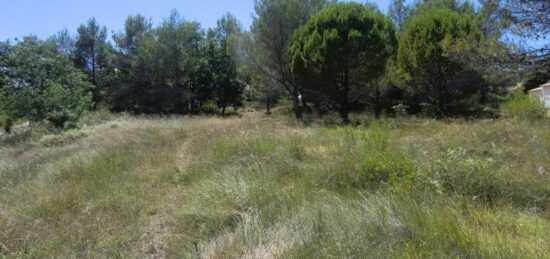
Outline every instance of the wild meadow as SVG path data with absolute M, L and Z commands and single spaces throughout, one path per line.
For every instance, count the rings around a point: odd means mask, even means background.
M 370 1 L 306 0 L 224 1 L 151 1 L 94 1 L 93 6 L 79 1 L 33 1 L 2 4 L 0 15 L 12 23 L 0 32 L 0 258 L 18 258 L 550 258 L 550 40 L 549 0 L 376 0 Z M 157 14 L 168 4 L 177 5 L 163 18 Z M 70 10 L 70 16 L 53 14 L 59 10 Z M 219 10 L 231 6 L 235 14 Z M 53 34 L 50 28 L 67 28 Z
M 16 126 L 12 135 L 3 135 L 0 147 L 0 255 L 7 258 L 50 257 L 216 258 L 382 258 L 439 258 L 443 257 L 478 258 L 549 258 L 550 253 L 550 123 L 546 120 L 492 119 L 484 120 L 405 118 L 374 120 L 358 113 L 351 116 L 356 125 L 333 126 L 327 118 L 307 117 L 304 123 L 295 121 L 281 111 L 270 116 L 257 112 L 247 112 L 235 117 L 137 117 L 96 113 L 83 118 L 81 128 L 54 134 L 26 125 Z

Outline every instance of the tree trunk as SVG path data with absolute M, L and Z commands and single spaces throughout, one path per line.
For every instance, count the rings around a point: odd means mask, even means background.
M 300 120 L 302 119 L 302 112 L 299 100 L 299 92 L 297 88 L 294 88 L 293 95 L 293 107 L 295 115 L 296 118 Z
M 225 117 L 226 106 L 225 103 L 222 107 L 222 116 Z
M 342 85 L 341 83 L 342 89 L 342 94 L 340 104 L 340 115 L 345 125 L 350 123 L 349 116 L 349 99 L 348 101 L 349 93 L 349 86 L 348 73 L 344 73 L 343 78 Z
M 96 57 L 95 42 L 93 46 L 92 44 L 92 78 L 93 84 L 97 87 L 96 70 Z
M 444 112 L 445 106 L 445 96 L 444 85 L 442 84 L 440 84 L 437 100 L 438 114 L 439 117 L 444 117 L 445 115 L 445 110 Z
M 378 86 L 376 86 L 375 95 L 375 99 L 374 108 L 375 116 L 378 120 L 381 116 L 381 96 L 380 90 Z
M 349 108 L 348 93 L 347 87 L 344 87 L 345 90 L 344 91 L 340 104 L 341 105 L 340 110 L 340 115 L 342 119 L 344 124 L 348 124 L 350 123 L 349 116 Z
M 270 115 L 271 115 L 271 101 L 269 97 L 266 102 L 267 114 Z

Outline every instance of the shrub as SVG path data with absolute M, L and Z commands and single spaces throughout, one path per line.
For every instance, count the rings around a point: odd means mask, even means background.
M 112 113 L 107 109 L 103 107 L 101 107 L 94 111 L 85 111 L 80 117 L 78 121 L 78 125 L 81 126 L 86 126 L 95 125 L 107 122 L 113 120 L 122 114 L 118 114 Z
M 76 126 L 77 116 L 66 110 L 61 110 L 63 111 L 58 111 L 52 112 L 48 114 L 46 120 L 50 122 L 55 128 L 59 129 L 63 129 L 76 128 Z
M 200 114 L 205 114 L 210 115 L 219 113 L 219 109 L 215 102 L 211 101 L 208 101 L 201 106 L 200 110 Z
M 408 115 L 408 111 L 410 107 L 406 105 L 401 102 L 401 103 L 398 104 L 392 107 L 393 110 L 396 116 L 406 116 Z
M 436 117 L 439 112 L 440 112 L 437 106 L 433 104 L 427 103 L 421 103 L 420 105 L 421 107 L 421 111 L 422 115 L 429 117 Z
M 428 181 L 438 192 L 461 195 L 478 202 L 490 204 L 509 204 L 518 207 L 533 207 L 544 210 L 548 203 L 550 198 L 550 189 L 543 177 L 537 175 L 524 172 L 510 171 L 494 171 L 494 164 L 482 159 L 472 158 L 464 148 L 449 148 L 447 151 L 434 157 L 430 167 L 430 173 Z
M 546 110 L 542 102 L 540 102 L 537 98 L 533 97 L 520 93 L 513 93 L 507 102 L 501 105 L 500 109 L 502 114 L 505 116 L 521 119 L 536 120 L 545 117 Z
M 402 155 L 390 152 L 383 152 L 379 153 L 375 153 L 368 156 L 360 163 L 360 180 L 368 185 L 373 184 L 388 183 L 392 185 L 398 185 L 406 183 L 405 177 L 406 178 L 413 175 L 414 169 L 414 164 Z
M 392 148 L 389 141 L 389 126 L 385 124 L 374 123 L 368 129 L 354 130 L 353 128 L 335 129 L 335 131 L 348 145 L 345 146 L 356 144 L 357 149 L 344 153 L 336 153 L 332 155 L 341 157 L 336 162 L 334 167 L 330 167 L 330 185 L 335 187 L 376 189 L 381 186 L 404 187 L 409 183 L 409 179 L 415 171 L 415 164 L 400 152 Z

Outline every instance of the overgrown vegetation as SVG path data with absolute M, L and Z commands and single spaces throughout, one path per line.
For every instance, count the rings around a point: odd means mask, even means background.
M 367 256 L 377 258 L 550 258 L 550 123 L 547 109 L 535 98 L 524 93 L 548 80 L 548 46 L 534 50 L 502 39 L 511 34 L 530 40 L 545 36 L 550 28 L 545 0 L 483 0 L 478 7 L 461 0 L 422 0 L 408 6 L 404 0 L 393 0 L 386 16 L 375 5 L 325 0 L 256 0 L 251 28 L 244 28 L 231 13 L 220 18 L 215 28 L 202 28 L 198 22 L 185 20 L 175 10 L 157 26 L 142 15 L 128 16 L 123 29 L 108 39 L 107 29 L 92 17 L 73 34 L 65 30 L 45 41 L 33 36 L 0 44 L 0 257 L 17 258 L 69 257 L 130 258 L 354 258 Z M 257 111 L 266 107 L 267 115 Z
M 510 96 L 509 100 L 502 104 L 501 109 L 503 115 L 507 116 L 521 119 L 538 120 L 546 117 L 547 110 L 543 104 L 538 97 L 524 95 L 520 93 L 515 92 Z
M 252 258 L 355 257 L 367 254 L 377 257 L 519 257 L 542 258 L 550 256 L 550 224 L 549 139 L 550 125 L 546 119 L 527 123 L 517 119 L 440 121 L 401 118 L 372 122 L 369 127 L 327 127 L 321 118 L 314 118 L 309 126 L 297 124 L 285 115 L 275 114 L 246 113 L 242 118 L 141 118 L 121 117 L 105 120 L 89 119 L 100 123 L 59 134 L 36 136 L 13 146 L 1 145 L 0 155 L 0 255 L 11 257 L 245 257 Z M 363 115 L 351 114 L 351 120 L 364 120 Z
M 0 43 L 0 114 L 14 121 L 49 122 L 52 126 L 62 129 L 74 128 L 75 122 L 85 111 L 106 108 L 110 111 L 161 115 L 178 114 L 225 113 L 228 108 L 238 109 L 246 101 L 261 101 L 269 112 L 280 99 L 291 99 L 295 118 L 302 119 L 304 113 L 326 114 L 338 110 L 344 122 L 349 123 L 348 113 L 354 111 L 372 111 L 376 117 L 397 115 L 394 107 L 408 107 L 407 114 L 437 117 L 497 117 L 500 103 L 508 97 L 507 88 L 523 81 L 526 91 L 547 81 L 548 48 L 532 50 L 517 43 L 502 40 L 512 32 L 528 40 L 544 37 L 549 20 L 540 18 L 540 10 L 545 5 L 539 1 L 485 1 L 479 6 L 460 0 L 422 0 L 410 5 L 401 0 L 394 0 L 385 16 L 376 5 L 319 0 L 262 0 L 254 2 L 254 20 L 250 27 L 245 29 L 233 15 L 227 14 L 220 18 L 215 28 L 202 28 L 198 22 L 186 20 L 175 10 L 157 26 L 141 14 L 127 17 L 122 31 L 114 32 L 110 41 L 108 30 L 93 17 L 78 27 L 75 36 L 65 29 L 45 41 L 32 37 Z M 532 17 L 530 25 L 523 23 L 521 17 Z

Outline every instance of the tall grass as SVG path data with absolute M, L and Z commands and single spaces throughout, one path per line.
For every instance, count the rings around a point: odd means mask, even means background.
M 23 156 L 14 147 L 1 147 L 0 170 L 0 255 L 17 257 L 67 257 L 272 258 L 393 257 L 406 258 L 443 257 L 550 258 L 550 161 L 546 158 L 550 152 L 550 126 L 545 119 L 526 124 L 514 119 L 466 121 L 442 121 L 403 119 L 372 123 L 367 127 L 327 127 L 313 121 L 307 126 L 291 122 L 287 118 L 251 113 L 239 118 L 175 118 L 167 119 L 122 117 L 76 130 L 70 136 L 60 135 L 31 140 Z

